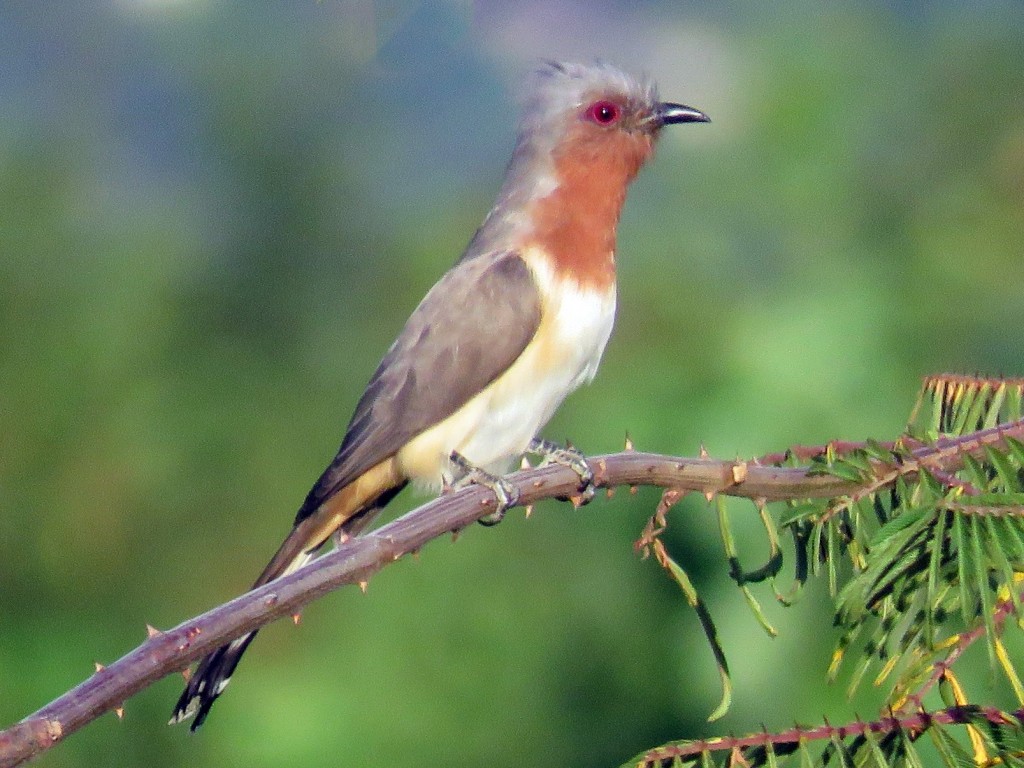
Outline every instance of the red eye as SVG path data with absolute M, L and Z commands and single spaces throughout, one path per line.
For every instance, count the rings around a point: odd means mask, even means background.
M 586 117 L 593 122 L 605 126 L 613 124 L 619 119 L 621 113 L 621 109 L 618 104 L 607 100 L 602 100 L 594 103 L 586 110 Z

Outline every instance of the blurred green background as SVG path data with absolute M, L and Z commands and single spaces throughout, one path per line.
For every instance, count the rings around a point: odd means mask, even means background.
M 488 208 L 512 146 L 518 83 L 539 58 L 605 58 L 659 79 L 663 97 L 703 108 L 715 122 L 672 130 L 634 187 L 620 229 L 620 318 L 597 381 L 568 400 L 545 434 L 597 454 L 618 449 L 627 430 L 642 450 L 744 457 L 834 438 L 892 437 L 905 424 L 921 375 L 946 370 L 1024 375 L 1019 326 L 1024 311 L 1024 6 L 1018 2 L 685 3 L 671 2 L 372 2 L 368 0 L 240 4 L 198 0 L 111 0 L 92 3 L 4 2 L 0 10 L 0 721 L 22 718 L 144 640 L 146 622 L 167 628 L 238 593 L 254 578 L 287 530 L 299 501 L 332 455 L 367 377 L 421 295 L 457 256 Z M 727 580 L 712 514 L 693 499 L 672 516 L 671 544 L 710 604 L 736 676 L 735 706 L 719 725 L 702 722 L 718 700 L 716 673 L 692 612 L 657 567 L 631 550 L 658 493 L 619 494 L 578 512 L 553 502 L 492 530 L 472 529 L 376 576 L 366 596 L 348 588 L 309 607 L 302 624 L 265 630 L 200 734 L 165 727 L 181 679 L 165 679 L 128 702 L 124 722 L 107 715 L 44 757 L 38 765 L 365 765 L 611 766 L 662 740 L 871 713 L 873 698 L 847 702 L 841 686 L 822 683 L 833 639 L 823 586 L 815 583 L 798 607 L 784 611 L 759 591 L 782 637 L 766 639 Z M 747 564 L 759 565 L 765 546 L 755 529 L 740 533 Z M 418 501 L 405 493 L 394 512 Z

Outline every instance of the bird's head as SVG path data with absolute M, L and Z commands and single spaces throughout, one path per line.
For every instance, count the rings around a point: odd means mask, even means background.
M 614 277 L 614 251 L 616 227 L 629 184 L 652 153 L 660 131 L 669 124 L 709 121 L 703 112 L 680 104 L 661 101 L 651 80 L 635 78 L 603 62 L 588 64 L 548 62 L 539 68 L 528 82 L 516 146 L 497 202 L 468 249 L 469 254 L 501 248 L 531 246 L 543 251 L 582 282 L 610 284 Z
M 701 111 L 681 104 L 660 101 L 655 84 L 647 79 L 637 79 L 603 62 L 589 64 L 548 62 L 535 72 L 529 84 L 520 127 L 519 143 L 547 155 L 560 165 L 565 161 L 621 171 L 623 182 L 628 183 L 653 150 L 655 141 L 665 125 L 692 122 L 708 122 L 709 118 Z

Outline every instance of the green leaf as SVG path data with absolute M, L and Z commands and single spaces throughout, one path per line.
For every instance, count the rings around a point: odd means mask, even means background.
M 814 517 L 820 516 L 824 510 L 824 503 L 803 502 L 798 503 L 792 503 L 779 517 L 777 525 L 781 529 L 789 526 L 798 521 L 808 520 Z
M 1007 515 L 999 518 L 1002 524 L 1003 535 L 1001 539 L 1006 549 L 1007 556 L 1015 570 L 1024 571 L 1024 533 L 1022 529 L 1024 522 L 1020 516 L 1014 515 Z
M 883 751 L 878 743 L 877 736 L 869 729 L 865 729 L 863 735 L 863 739 L 869 750 L 872 760 L 871 764 L 880 768 L 888 768 L 889 764 L 888 758 Z
M 981 604 L 980 610 L 986 631 L 987 647 L 991 669 L 995 671 L 997 662 L 996 658 L 995 643 L 997 637 L 994 622 L 994 595 L 989 586 L 988 569 L 988 563 L 983 550 L 984 524 L 982 518 L 976 515 L 971 515 L 970 520 L 972 551 L 972 558 L 975 570 L 975 580 Z
M 865 443 L 864 448 L 865 454 L 871 458 L 890 465 L 894 462 L 893 451 L 889 448 L 883 445 L 876 440 L 869 438 Z
M 989 476 L 987 471 L 974 457 L 969 454 L 963 455 L 964 469 L 968 475 L 969 481 L 978 488 L 984 491 L 989 490 Z
M 901 732 L 901 745 L 907 764 L 910 768 L 925 768 L 912 742 L 905 734 Z
M 877 530 L 871 540 L 870 545 L 872 549 L 883 545 L 892 540 L 895 535 L 906 529 L 917 526 L 928 519 L 934 512 L 929 508 L 920 508 L 905 512 L 893 518 Z
M 987 550 L 992 561 L 993 568 L 999 572 L 1002 584 L 1006 585 L 1015 613 L 1020 616 L 1020 600 L 1019 591 L 1014 585 L 1014 571 L 1007 554 L 1007 550 L 1016 547 L 1011 532 L 1013 526 L 1007 526 L 1007 518 L 999 518 L 987 514 L 983 519 L 988 545 Z
M 732 534 L 728 516 L 726 498 L 721 494 L 716 497 L 716 503 L 721 537 L 727 559 L 730 563 L 730 574 L 739 586 L 747 603 L 759 624 L 770 637 L 777 637 L 777 631 L 768 621 L 762 608 L 745 583 L 747 579 L 740 566 L 734 538 Z
M 958 582 L 961 612 L 966 626 L 972 626 L 976 615 L 970 588 L 970 579 L 973 575 L 973 566 L 971 562 L 971 550 L 963 514 L 954 514 L 952 532 L 954 548 L 958 555 L 956 559 L 958 570 Z
M 731 704 L 732 688 L 726 656 L 718 638 L 716 627 L 710 613 L 698 594 L 686 572 L 665 552 L 664 558 L 670 573 L 683 592 L 688 602 L 694 609 L 713 654 L 719 672 L 722 688 L 722 697 L 718 705 L 708 717 L 709 722 L 718 719 L 727 712 Z
M 1009 451 L 1018 465 L 1024 465 L 1024 443 L 1012 437 L 1007 437 L 1005 440 Z
M 854 483 L 862 483 L 866 480 L 865 471 L 849 461 L 838 460 L 825 468 L 827 473 Z
M 970 395 L 965 396 L 965 400 L 969 406 L 962 421 L 956 434 L 962 434 L 979 429 L 983 423 L 989 399 L 989 392 L 992 386 L 987 382 L 983 382 L 980 387 L 971 388 Z
M 1017 468 L 1012 463 L 1007 454 L 996 450 L 990 446 L 986 446 L 986 455 L 989 461 L 994 468 L 1003 488 L 1007 491 L 1012 493 L 1016 493 L 1021 491 Z
M 799 754 L 800 768 L 814 768 L 814 761 L 811 756 L 807 746 L 807 742 L 801 739 L 799 743 Z
M 1022 396 L 1024 396 L 1024 388 L 1019 383 L 1016 386 L 1008 387 L 1007 399 L 1007 421 L 1019 421 L 1022 417 Z
M 968 505 L 1002 507 L 1007 507 L 1007 511 L 1015 511 L 1014 508 L 1019 508 L 1024 511 L 1024 493 L 1018 492 L 1008 492 L 998 491 L 996 492 L 984 492 L 973 496 L 962 498 L 958 501 L 966 506 Z
M 934 725 L 927 731 L 941 758 L 944 766 L 948 768 L 977 768 L 975 763 L 970 753 L 948 733 L 945 727 Z
M 836 539 L 834 524 L 827 524 L 825 533 L 826 541 L 828 576 L 829 594 L 835 596 L 838 592 L 838 587 L 837 564 L 839 549 Z
M 935 622 L 935 614 L 939 607 L 938 587 L 942 561 L 943 543 L 945 539 L 947 525 L 952 513 L 947 510 L 939 510 L 936 516 L 936 524 L 931 549 L 925 598 L 925 639 L 930 648 L 935 636 L 936 629 Z
M 987 412 L 983 423 L 980 425 L 982 429 L 989 429 L 995 426 L 999 421 L 1000 410 L 1006 397 L 1007 390 L 1007 386 L 1005 382 L 1000 382 L 987 406 Z

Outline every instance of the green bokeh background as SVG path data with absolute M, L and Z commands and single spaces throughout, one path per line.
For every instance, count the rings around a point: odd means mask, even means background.
M 663 96 L 705 109 L 714 123 L 673 129 L 635 185 L 620 227 L 620 320 L 596 382 L 568 400 L 545 433 L 596 454 L 618 449 L 627 430 L 642 450 L 744 457 L 834 438 L 890 437 L 902 428 L 922 374 L 946 370 L 1024 375 L 1019 329 L 1024 310 L 1024 8 L 1020 2 L 937 3 L 419 2 L 338 1 L 236 4 L 195 0 L 97 2 L 0 5 L 0 639 L 0 721 L 17 721 L 143 640 L 147 623 L 167 628 L 238 593 L 255 576 L 288 528 L 297 505 L 333 452 L 368 375 L 420 296 L 457 256 L 490 204 L 512 144 L 517 83 L 538 58 L 605 58 L 659 79 Z M 552 502 L 491 530 L 471 529 L 454 544 L 442 540 L 375 577 L 366 596 L 346 589 L 309 607 L 299 628 L 283 624 L 266 630 L 199 735 L 165 726 L 181 680 L 165 679 L 128 702 L 124 722 L 107 715 L 41 759 L 38 765 L 255 766 L 395 765 L 610 766 L 662 740 L 871 713 L 871 697 L 852 702 L 822 682 L 834 636 L 821 584 L 789 611 L 765 601 L 782 637 L 766 639 L 727 580 L 713 517 L 699 499 L 678 508 L 669 540 L 711 607 L 734 670 L 735 706 L 719 725 L 702 722 L 719 696 L 711 657 L 675 586 L 631 548 L 658 495 L 649 489 L 575 511 Z M 755 565 L 765 547 L 754 529 L 740 532 L 746 560 Z M 418 501 L 403 494 L 395 513 Z

